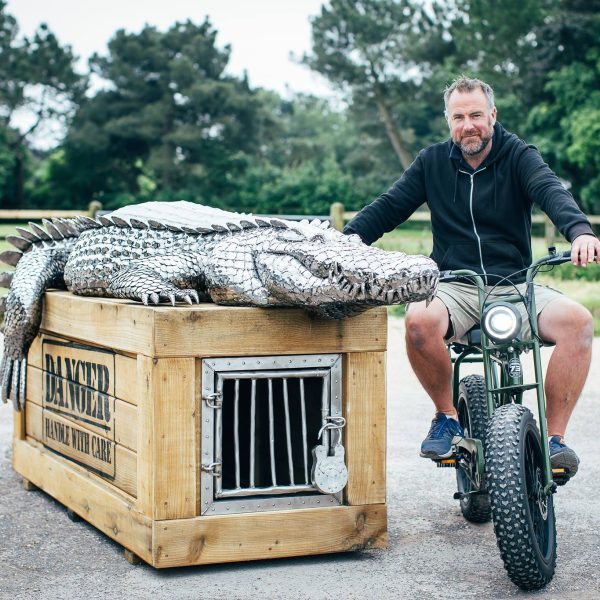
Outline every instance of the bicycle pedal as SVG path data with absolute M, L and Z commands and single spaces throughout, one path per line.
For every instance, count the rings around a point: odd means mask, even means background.
M 457 462 L 456 458 L 445 458 L 443 459 L 434 459 L 435 464 L 436 463 L 437 468 L 452 468 L 456 467 L 457 463 Z
M 559 486 L 565 485 L 570 479 L 569 470 L 564 468 L 553 468 L 552 473 L 554 482 Z

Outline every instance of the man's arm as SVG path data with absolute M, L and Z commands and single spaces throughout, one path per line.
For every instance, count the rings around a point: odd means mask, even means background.
M 571 257 L 573 264 L 584 266 L 589 262 L 600 262 L 600 242 L 593 232 L 591 225 L 583 213 L 579 208 L 573 197 L 564 187 L 556 175 L 543 160 L 539 152 L 533 146 L 529 146 L 524 150 L 519 162 L 519 172 L 523 187 L 528 197 L 544 211 L 566 239 L 572 244 Z
M 426 201 L 426 197 L 422 163 L 420 154 L 409 167 L 387 192 L 382 194 L 374 201 L 362 209 L 344 228 L 344 234 L 358 234 L 365 244 L 370 244 L 377 240 L 386 232 L 390 231 L 403 222 L 422 204 Z

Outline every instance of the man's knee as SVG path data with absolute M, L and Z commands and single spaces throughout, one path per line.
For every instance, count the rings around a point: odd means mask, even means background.
M 441 301 L 435 299 L 428 308 L 421 304 L 413 306 L 407 313 L 405 320 L 406 338 L 406 342 L 416 350 L 426 347 L 428 343 L 435 342 L 439 343 L 443 338 L 448 328 L 449 319 L 447 310 Z
M 594 322 L 590 311 L 578 303 L 569 300 L 565 302 L 554 302 L 541 312 L 539 324 L 542 337 L 559 345 L 567 341 L 585 347 L 591 346 L 593 342 L 594 330 Z
M 566 335 L 570 335 L 575 336 L 581 346 L 587 347 L 591 347 L 593 343 L 594 331 L 594 322 L 593 317 L 589 310 L 579 304 L 579 310 L 575 312 L 571 326 L 567 328 Z

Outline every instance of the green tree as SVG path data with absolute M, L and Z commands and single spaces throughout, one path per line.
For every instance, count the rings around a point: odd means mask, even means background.
M 575 62 L 549 74 L 545 89 L 546 99 L 532 109 L 529 116 L 528 126 L 533 142 L 540 148 L 546 159 L 559 175 L 571 183 L 575 197 L 580 199 L 583 209 L 594 214 L 600 214 L 600 44 L 588 51 L 584 61 Z M 600 21 L 598 31 L 600 35 Z
M 18 37 L 18 27 L 15 19 L 5 11 L 6 1 L 0 0 L 0 192 L 4 206 L 21 207 L 26 202 L 25 191 L 26 170 L 33 136 L 45 124 L 51 121 L 67 122 L 77 101 L 85 90 L 86 80 L 74 72 L 74 57 L 69 46 L 62 46 L 46 25 L 41 25 L 31 39 Z M 18 112 L 28 112 L 31 121 L 25 130 L 18 129 L 15 119 Z
M 423 77 L 452 50 L 452 40 L 446 34 L 452 11 L 443 11 L 437 1 L 426 7 L 423 3 L 412 0 L 331 0 L 312 21 L 312 54 L 304 58 L 307 64 L 344 90 L 353 102 L 368 102 L 376 111 L 384 126 L 387 137 L 402 167 L 406 168 L 412 161 L 414 153 L 411 116 L 415 91 Z
M 58 181 L 66 179 L 69 192 L 73 197 L 97 197 L 104 200 L 108 206 L 143 198 L 144 191 L 152 194 L 153 199 L 189 198 L 230 207 L 238 182 L 253 155 L 260 151 L 259 142 L 270 121 L 257 92 L 251 90 L 246 80 L 227 76 L 224 71 L 229 59 L 229 47 L 219 49 L 216 45 L 217 32 L 207 20 L 199 25 L 190 22 L 176 23 L 166 33 L 148 25 L 138 34 L 118 31 L 110 42 L 107 57 L 94 56 L 90 63 L 94 73 L 107 82 L 108 87 L 82 103 L 64 145 L 64 163 L 55 165 L 51 175 Z

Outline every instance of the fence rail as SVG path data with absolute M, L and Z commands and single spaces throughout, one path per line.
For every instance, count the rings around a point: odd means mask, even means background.
M 0 222 L 31 221 L 39 221 L 43 219 L 62 218 L 71 218 L 84 215 L 93 217 L 102 212 L 102 204 L 97 201 L 91 201 L 88 206 L 87 210 L 51 210 L 47 209 L 25 210 L 0 210 Z M 282 215 L 272 215 L 270 216 L 292 220 L 311 219 L 318 218 L 322 220 L 329 219 L 333 227 L 341 231 L 347 221 L 351 220 L 359 212 L 355 211 L 346 211 L 343 203 L 335 202 L 330 205 L 330 216 Z M 553 244 L 556 240 L 558 235 L 553 224 L 545 214 L 533 214 L 532 219 L 532 224 L 543 224 L 548 245 Z M 409 222 L 431 223 L 430 212 L 423 210 L 414 212 L 408 219 Z M 600 215 L 593 215 L 587 217 L 594 228 L 600 228 Z M 0 241 L 5 240 L 4 236 L 0 233 Z
M 343 203 L 337 202 L 330 205 L 330 219 L 333 227 L 341 231 L 346 223 L 359 213 L 358 212 L 346 211 L 344 207 Z M 544 229 L 546 242 L 548 246 L 553 245 L 559 236 L 554 225 L 547 215 L 537 213 L 532 215 L 532 224 L 544 224 Z M 416 211 L 407 220 L 411 222 L 416 222 L 431 223 L 431 216 L 429 211 Z M 600 225 L 600 215 L 587 216 L 587 217 L 592 226 L 598 228 Z
M 81 210 L 62 210 L 40 209 L 0 209 L 0 223 L 5 222 L 13 223 L 18 222 L 40 221 L 43 219 L 66 218 L 73 218 L 79 216 L 87 216 L 94 217 L 98 212 L 102 210 L 102 204 L 97 201 L 91 201 L 88 205 L 87 209 Z M 4 241 L 5 236 L 0 233 L 0 241 Z

